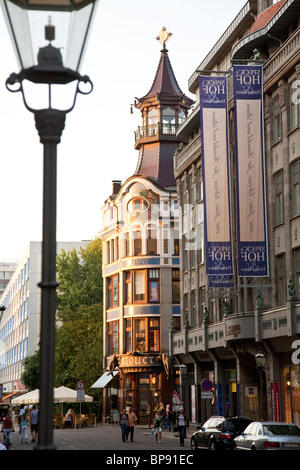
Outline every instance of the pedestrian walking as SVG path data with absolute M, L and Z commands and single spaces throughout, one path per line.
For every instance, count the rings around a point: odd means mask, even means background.
M 113 422 L 113 426 L 118 425 L 119 419 L 120 415 L 119 417 L 119 411 L 117 409 L 113 409 L 112 414 Z
M 21 415 L 20 432 L 20 442 L 23 443 L 27 443 L 28 435 L 28 419 L 27 414 L 26 412 Z
M 69 408 L 69 409 L 66 414 L 65 425 L 65 427 L 72 428 L 73 420 L 74 413 L 73 412 L 73 408 Z
M 184 439 L 186 431 L 186 427 L 187 423 L 186 418 L 184 414 L 184 409 L 180 407 L 180 411 L 178 417 L 177 415 L 176 424 L 179 433 L 180 443 L 181 446 L 184 446 Z
M 35 442 L 37 441 L 38 431 L 38 412 L 35 405 L 32 406 L 32 410 L 30 413 L 30 425 L 31 429 L 32 441 L 30 442 Z
M 154 428 L 156 440 L 160 445 L 161 441 L 161 436 L 163 424 L 163 414 L 161 410 L 157 410 L 159 411 L 156 413 L 153 426 L 154 426 Z
M 126 439 L 127 441 L 130 433 L 130 439 L 132 443 L 133 441 L 134 431 L 134 427 L 137 423 L 137 417 L 133 410 L 132 411 L 132 407 L 129 407 L 128 414 L 128 419 L 127 430 Z
M 14 428 L 11 411 L 10 412 L 10 408 L 8 408 L 7 412 L 2 422 L 2 428 L 4 444 L 5 444 L 6 435 L 7 437 L 8 435 L 9 443 L 9 447 L 11 450 L 12 446 L 12 432 L 14 432 Z
M 125 442 L 126 437 L 127 433 L 128 419 L 128 415 L 125 410 L 124 408 L 120 414 L 119 421 L 120 428 L 121 426 L 122 441 Z
M 171 432 L 172 428 L 172 422 L 174 417 L 170 405 L 167 405 L 164 417 L 164 429 L 169 429 L 169 432 Z

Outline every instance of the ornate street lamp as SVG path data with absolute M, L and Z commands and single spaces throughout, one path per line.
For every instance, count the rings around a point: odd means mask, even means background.
M 261 418 L 259 419 L 263 420 L 263 376 L 264 370 L 266 363 L 266 357 L 263 353 L 259 351 L 255 356 L 256 366 L 259 372 L 260 382 L 260 412 Z
M 34 114 L 36 126 L 44 149 L 43 225 L 42 268 L 42 279 L 38 286 L 42 288 L 40 343 L 40 398 L 38 450 L 53 450 L 53 404 L 55 340 L 56 289 L 58 285 L 56 281 L 56 213 L 57 147 L 64 128 L 66 115 L 74 108 L 78 93 L 89 94 L 93 87 L 89 77 L 80 75 L 79 70 L 83 57 L 92 20 L 95 13 L 97 0 L 0 0 L 20 68 L 20 72 L 11 74 L 5 84 L 11 92 L 21 92 L 26 108 Z M 27 103 L 23 85 L 25 81 L 48 86 L 48 107 L 44 109 L 34 109 Z M 68 109 L 52 109 L 52 85 L 63 85 L 77 81 L 73 103 Z M 46 45 L 38 50 L 34 45 L 34 38 L 41 46 L 43 25 L 48 22 L 45 28 Z M 82 91 L 83 83 L 88 84 L 88 91 Z M 56 42 L 54 25 L 56 25 L 58 37 Z
M 180 376 L 181 386 L 182 400 L 184 404 L 185 409 L 186 408 L 185 395 L 186 379 L 187 371 L 187 367 L 185 364 L 181 364 L 179 367 L 179 372 Z

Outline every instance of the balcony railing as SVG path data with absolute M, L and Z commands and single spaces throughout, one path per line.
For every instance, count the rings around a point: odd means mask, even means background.
M 147 139 L 153 137 L 160 137 L 161 135 L 170 136 L 176 136 L 176 131 L 179 125 L 178 124 L 160 123 L 150 125 L 146 126 L 141 126 L 143 127 L 138 126 L 138 128 L 135 132 L 135 143 L 142 139 Z

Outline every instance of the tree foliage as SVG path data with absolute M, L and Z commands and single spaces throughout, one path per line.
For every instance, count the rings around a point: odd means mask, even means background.
M 39 370 L 40 354 L 38 349 L 32 356 L 26 357 L 23 361 L 23 367 L 24 367 L 22 375 L 21 374 L 21 379 L 25 386 L 27 391 L 31 391 L 39 388 Z
M 57 256 L 57 277 L 59 284 L 57 291 L 57 317 L 55 367 L 55 386 L 64 385 L 74 389 L 78 380 L 84 381 L 87 390 L 97 379 L 102 372 L 102 256 L 102 247 L 101 240 L 96 238 L 78 252 L 74 249 L 69 252 L 62 250 L 61 254 Z M 23 360 L 24 370 L 22 380 L 29 391 L 39 387 L 39 350 L 34 355 Z M 91 389 L 88 394 L 94 394 L 100 391 Z
M 57 296 L 57 312 L 60 323 L 56 335 L 56 386 L 63 385 L 73 388 L 78 380 L 83 380 L 88 389 L 96 380 L 102 372 L 102 245 L 100 239 L 95 239 L 88 244 L 86 248 L 81 248 L 79 252 L 73 250 L 67 253 L 63 250 L 57 259 L 57 269 L 59 285 Z

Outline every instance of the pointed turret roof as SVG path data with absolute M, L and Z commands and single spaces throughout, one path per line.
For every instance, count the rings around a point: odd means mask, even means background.
M 172 68 L 167 49 L 164 47 L 161 52 L 161 56 L 154 79 L 151 87 L 149 91 L 146 95 L 139 99 L 140 102 L 148 99 L 158 94 L 162 96 L 169 96 L 180 97 L 184 95 L 179 86 Z
M 178 84 L 173 70 L 171 64 L 165 44 L 171 35 L 164 27 L 157 39 L 163 44 L 159 62 L 152 85 L 148 93 L 138 100 L 135 106 L 143 113 L 143 122 L 147 123 L 147 113 L 155 107 L 157 110 L 157 123 L 144 128 L 134 147 L 139 150 L 139 158 L 136 170 L 134 175 L 141 175 L 155 179 L 160 186 L 165 187 L 174 188 L 176 184 L 174 175 L 173 158 L 179 142 L 176 136 L 176 126 L 178 126 L 178 115 L 180 111 L 186 112 L 194 102 L 182 92 Z M 168 124 L 164 123 L 163 118 L 163 110 L 172 107 L 176 112 L 176 123 Z

